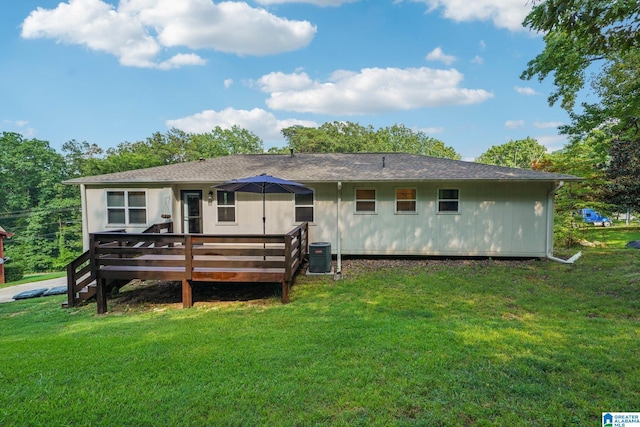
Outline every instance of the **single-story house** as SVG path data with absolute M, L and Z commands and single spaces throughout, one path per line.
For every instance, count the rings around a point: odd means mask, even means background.
M 303 184 L 314 190 L 312 195 L 266 194 L 266 234 L 285 234 L 297 224 L 309 222 L 309 242 L 330 242 L 333 255 L 528 257 L 553 257 L 553 216 L 554 194 L 563 183 L 581 180 L 573 176 L 402 153 L 316 154 L 292 153 L 288 155 L 234 155 L 171 165 L 72 179 L 64 183 L 80 185 L 85 250 L 88 245 L 88 233 L 117 229 L 139 232 L 156 223 L 173 221 L 175 232 L 215 234 L 262 234 L 262 198 L 260 194 L 218 191 L 215 185 L 231 180 L 264 173 Z

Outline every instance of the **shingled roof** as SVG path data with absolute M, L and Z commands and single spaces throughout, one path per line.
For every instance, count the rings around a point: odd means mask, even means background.
M 523 169 L 505 167 L 404 153 L 362 153 L 352 154 L 330 153 L 297 153 L 293 155 L 278 155 L 266 154 L 225 156 L 197 161 L 73 179 L 64 182 L 68 184 L 116 184 L 171 183 L 216 183 L 264 173 L 293 181 L 318 183 L 327 182 L 444 181 L 577 181 L 582 178 L 570 175 L 549 173 Z

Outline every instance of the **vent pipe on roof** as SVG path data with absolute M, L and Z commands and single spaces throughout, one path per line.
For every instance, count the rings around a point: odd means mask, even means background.
M 382 158 L 382 167 L 385 168 L 385 165 L 386 161 L 385 163 L 386 159 L 384 155 Z
M 294 156 L 294 149 L 292 148 L 290 148 L 290 157 L 293 158 Z

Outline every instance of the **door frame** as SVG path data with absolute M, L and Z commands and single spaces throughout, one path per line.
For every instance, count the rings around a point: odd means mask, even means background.
M 197 234 L 203 234 L 203 199 L 202 201 L 203 194 L 203 190 L 180 190 L 181 210 L 181 227 L 182 233 L 189 234 L 187 223 L 193 218 L 198 218 L 200 223 L 199 224 L 199 230 Z M 193 217 L 189 216 L 186 207 L 187 195 L 196 195 L 198 199 L 198 203 L 199 217 Z

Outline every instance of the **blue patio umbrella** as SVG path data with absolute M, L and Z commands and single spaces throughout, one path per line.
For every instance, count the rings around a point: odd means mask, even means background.
M 263 210 L 263 234 L 266 234 L 265 201 L 265 195 L 273 193 L 308 194 L 312 194 L 314 191 L 299 183 L 282 179 L 263 173 L 263 174 L 255 176 L 228 181 L 212 187 L 229 192 L 245 192 L 262 194 Z

